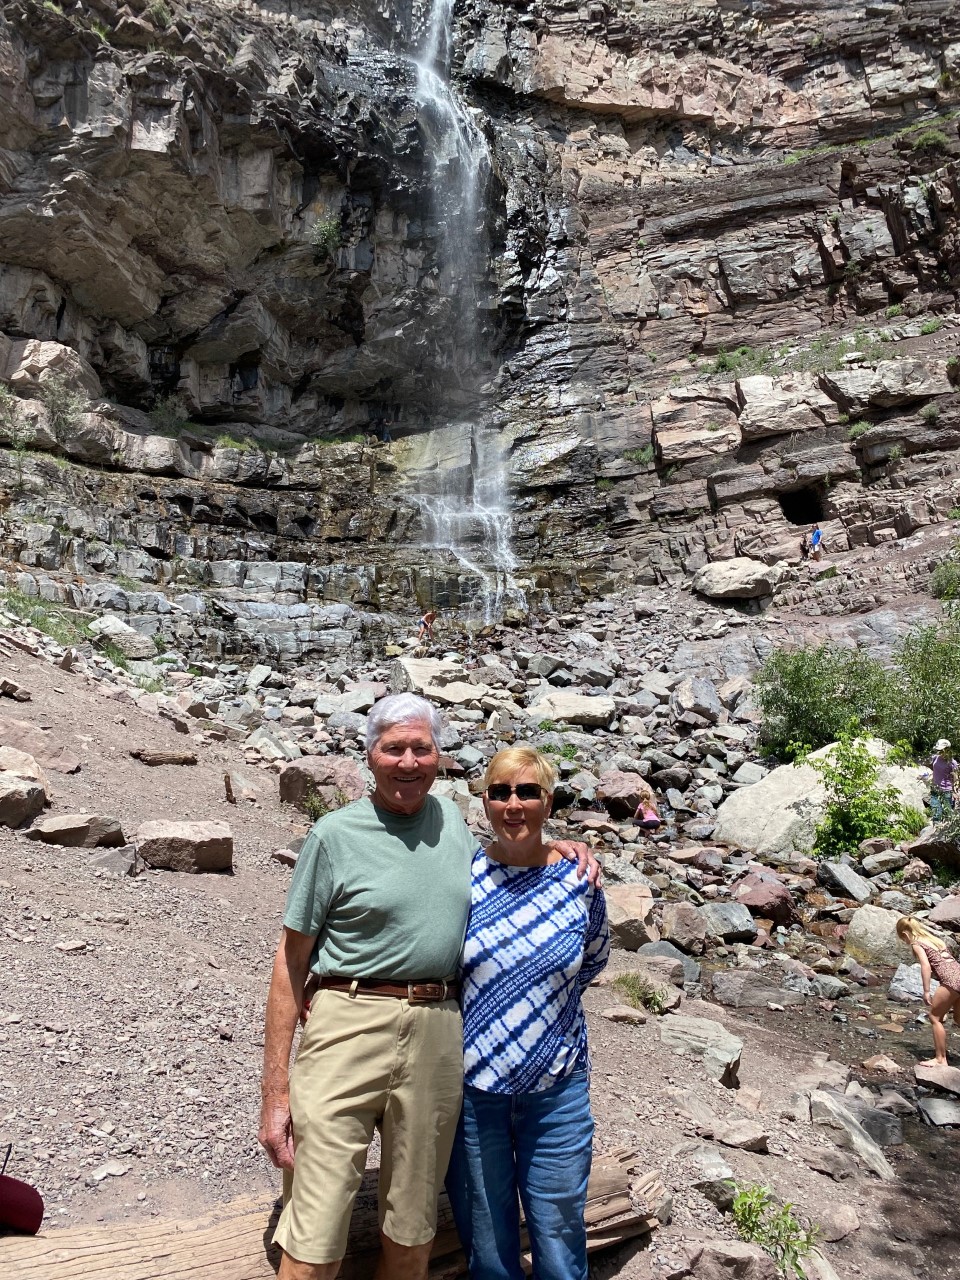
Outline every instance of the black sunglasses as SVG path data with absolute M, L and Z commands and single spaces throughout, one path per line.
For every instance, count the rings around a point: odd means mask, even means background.
M 499 803 L 509 802 L 511 795 L 515 793 L 519 801 L 540 801 L 543 796 L 543 788 L 537 783 L 522 783 L 514 786 L 504 783 L 495 783 L 487 787 L 486 794 L 489 800 Z

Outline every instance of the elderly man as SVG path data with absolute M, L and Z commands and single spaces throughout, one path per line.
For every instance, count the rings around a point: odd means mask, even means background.
M 423 1280 L 436 1227 L 436 1205 L 454 1139 L 462 1092 L 462 1034 L 456 978 L 470 900 L 470 863 L 476 844 L 452 800 L 429 795 L 439 765 L 439 716 L 429 702 L 408 693 L 381 699 L 367 717 L 367 753 L 375 784 L 374 793 L 319 820 L 305 840 L 291 885 L 267 1003 L 260 1142 L 284 1175 L 285 1204 L 274 1238 L 284 1251 L 278 1280 L 334 1280 L 346 1250 L 349 1222 L 375 1127 L 382 1135 L 379 1199 L 382 1250 L 376 1280 Z M 290 1053 L 309 974 L 318 985 L 293 1069 L 289 1070 Z M 585 864 L 586 848 L 560 845 L 561 851 Z

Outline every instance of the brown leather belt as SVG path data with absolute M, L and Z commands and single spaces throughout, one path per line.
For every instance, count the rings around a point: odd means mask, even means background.
M 434 1003 L 457 999 L 460 991 L 459 982 L 452 981 L 396 983 L 371 979 L 358 979 L 354 980 L 332 977 L 324 977 L 319 980 L 319 988 L 341 991 L 351 993 L 359 992 L 408 1000 L 412 1004 Z

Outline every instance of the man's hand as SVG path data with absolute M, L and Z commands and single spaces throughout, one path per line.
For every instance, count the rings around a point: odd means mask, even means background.
M 258 1140 L 268 1155 L 273 1165 L 281 1169 L 294 1169 L 294 1153 L 292 1123 L 288 1099 L 264 1099 L 262 1104 L 260 1126 L 258 1133 Z
M 562 841 L 553 841 L 553 847 L 565 858 L 571 862 L 576 861 L 578 878 L 582 878 L 586 873 L 589 883 L 599 888 L 602 884 L 602 866 L 587 845 L 581 842 L 564 840 Z

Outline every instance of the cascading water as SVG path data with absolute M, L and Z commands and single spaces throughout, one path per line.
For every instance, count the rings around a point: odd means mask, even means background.
M 431 0 L 422 50 L 417 57 L 417 102 L 431 145 L 431 175 L 438 248 L 439 289 L 449 311 L 451 352 L 441 364 L 454 378 L 459 399 L 479 405 L 486 343 L 478 321 L 479 289 L 484 276 L 488 245 L 484 205 L 491 166 L 485 139 L 450 83 L 454 0 Z M 522 606 L 525 599 L 513 576 L 518 564 L 511 547 L 512 522 L 505 452 L 495 432 L 472 421 L 462 427 L 470 432 L 470 466 L 446 471 L 437 467 L 437 491 L 417 495 L 431 549 L 448 552 L 479 585 L 479 601 L 485 622 L 493 619 L 508 600 Z

